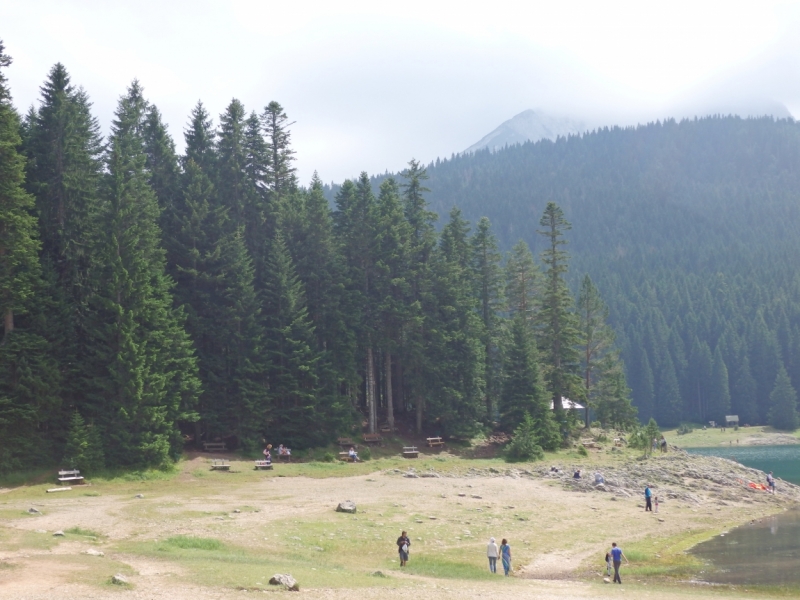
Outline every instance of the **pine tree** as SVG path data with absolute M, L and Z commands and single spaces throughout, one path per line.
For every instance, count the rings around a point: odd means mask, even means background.
M 15 326 L 14 314 L 25 310 L 26 304 L 36 289 L 40 270 L 37 253 L 40 245 L 36 233 L 36 219 L 32 216 L 33 198 L 23 189 L 24 177 L 24 157 L 16 150 L 21 144 L 19 118 L 11 103 L 11 97 L 3 70 L 11 64 L 11 58 L 4 54 L 4 46 L 0 41 L 0 312 L 3 316 L 4 335 L 3 342 L 7 341 Z
M 539 302 L 539 293 L 541 282 L 541 273 L 526 243 L 520 240 L 513 248 L 508 258 L 506 266 L 506 294 L 509 312 L 513 315 L 520 311 L 526 316 L 526 320 L 531 324 L 537 309 L 537 302 Z
M 34 193 L 42 243 L 41 260 L 47 289 L 43 291 L 53 302 L 44 316 L 46 320 L 42 332 L 50 342 L 50 348 L 62 374 L 61 393 L 66 406 L 77 406 L 83 397 L 84 368 L 88 340 L 85 328 L 88 296 L 91 290 L 89 276 L 92 260 L 90 250 L 98 207 L 98 192 L 101 168 L 100 155 L 102 148 L 98 122 L 91 114 L 91 105 L 85 93 L 72 85 L 66 69 L 59 63 L 52 68 L 41 90 L 41 101 L 38 109 L 30 113 L 26 126 L 25 146 L 28 157 L 28 188 Z
M 539 445 L 552 450 L 559 443 L 558 428 L 552 417 L 552 413 L 549 409 L 549 398 L 541 379 L 533 333 L 523 313 L 517 312 L 511 322 L 509 345 L 506 353 L 505 377 L 499 404 L 501 428 L 505 431 L 513 431 L 522 424 L 525 415 L 531 416 L 536 424 L 535 431 Z M 549 433 L 554 429 L 555 433 L 554 439 Z
M 401 203 L 399 186 L 392 177 L 381 183 L 377 209 L 377 228 L 376 297 L 381 343 L 384 359 L 383 377 L 384 381 L 384 395 L 388 424 L 394 431 L 393 357 L 398 355 L 402 343 L 401 336 L 406 323 L 412 318 L 413 309 L 409 311 L 408 300 L 410 294 L 409 265 L 410 227 L 405 220 Z
M 434 227 L 437 215 L 429 209 L 424 194 L 430 191 L 424 184 L 428 177 L 426 170 L 417 160 L 412 159 L 402 174 L 405 183 L 401 184 L 403 195 L 405 217 L 410 227 L 409 258 L 410 270 L 409 274 L 410 292 L 409 303 L 412 309 L 405 333 L 404 366 L 398 369 L 400 383 L 407 384 L 408 397 L 412 398 L 416 413 L 416 431 L 421 434 L 425 405 L 425 318 L 421 311 L 422 304 L 431 287 L 431 261 L 436 242 L 436 235 Z
M 292 166 L 295 152 L 291 148 L 290 141 L 291 135 L 288 128 L 290 124 L 283 108 L 278 102 L 272 101 L 265 108 L 261 118 L 263 128 L 267 142 L 267 170 L 266 179 L 267 187 L 272 197 L 272 202 L 276 202 L 280 198 L 294 190 L 297 184 L 295 173 L 296 169 Z
M 788 431 L 795 431 L 798 427 L 797 398 L 797 392 L 792 385 L 785 368 L 781 365 L 779 368 L 774 387 L 770 395 L 771 407 L 769 413 L 769 424 L 776 429 Z
M 538 316 L 541 355 L 546 366 L 545 380 L 552 399 L 555 419 L 559 423 L 563 423 L 565 419 L 561 398 L 571 398 L 580 394 L 580 379 L 577 373 L 579 358 L 577 350 L 578 336 L 576 315 L 571 310 L 573 301 L 564 278 L 568 268 L 568 253 L 561 248 L 567 243 L 563 233 L 571 228 L 562 211 L 554 202 L 549 202 L 539 223 L 544 229 L 537 231 L 547 239 L 548 245 L 541 255 L 545 268 L 541 310 Z
M 475 293 L 478 300 L 478 308 L 483 325 L 482 338 L 486 363 L 484 368 L 486 387 L 486 420 L 492 421 L 500 393 L 502 360 L 500 354 L 499 343 L 502 332 L 502 324 L 500 313 L 504 308 L 502 259 L 489 220 L 484 217 L 480 219 L 471 240 L 475 288 Z
M 590 427 L 589 416 L 590 406 L 595 403 L 592 386 L 598 379 L 600 374 L 597 367 L 607 351 L 612 347 L 615 339 L 614 333 L 607 323 L 609 311 L 598 290 L 587 273 L 583 280 L 577 303 L 579 319 L 579 337 L 581 350 L 584 386 L 585 416 L 585 428 Z
M 624 371 L 624 367 L 617 351 L 612 351 L 606 353 L 597 365 L 599 373 L 598 382 L 594 389 L 594 407 L 596 418 L 605 426 L 613 426 L 626 428 L 636 423 L 637 409 L 631 404 L 630 391 L 627 385 Z
M 64 453 L 63 463 L 66 467 L 80 470 L 83 475 L 95 474 L 105 466 L 105 461 L 100 437 L 96 428 L 91 424 L 87 424 L 77 410 L 72 413 Z
M 271 242 L 269 255 L 266 262 L 265 303 L 266 353 L 271 411 L 263 433 L 269 433 L 288 443 L 303 446 L 321 445 L 329 441 L 333 432 L 319 419 L 322 411 L 318 411 L 318 394 L 319 390 L 318 371 L 319 355 L 315 352 L 313 330 L 306 308 L 302 285 L 296 274 L 291 258 L 282 237 L 279 233 Z M 317 423 L 314 428 L 309 428 L 309 423 Z
M 106 443 L 106 457 L 112 464 L 144 466 L 160 465 L 176 457 L 183 445 L 176 423 L 181 420 L 191 420 L 199 386 L 191 342 L 185 332 L 183 313 L 172 308 L 171 283 L 165 272 L 164 251 L 160 248 L 159 211 L 155 196 L 149 184 L 142 130 L 148 107 L 138 82 L 134 82 L 121 100 L 115 115 L 108 152 L 104 199 L 99 217 L 100 225 L 94 251 L 98 267 L 93 274 L 95 293 L 91 299 L 92 373 L 86 381 L 89 399 L 84 413 L 99 427 Z

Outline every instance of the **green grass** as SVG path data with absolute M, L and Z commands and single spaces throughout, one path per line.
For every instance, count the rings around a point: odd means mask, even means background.
M 213 551 L 223 550 L 224 544 L 218 540 L 210 538 L 204 538 L 180 535 L 166 539 L 164 543 L 169 546 L 182 549 L 187 549 Z
M 97 538 L 101 537 L 101 534 L 94 531 L 94 530 L 77 527 L 74 527 L 64 530 L 64 533 L 86 537 Z
M 662 430 L 662 432 L 669 443 L 681 447 L 689 448 L 710 447 L 724 445 L 736 445 L 736 440 L 742 440 L 747 437 L 754 436 L 760 436 L 771 434 L 786 434 L 794 436 L 800 445 L 800 430 L 793 432 L 779 431 L 767 426 L 740 427 L 737 431 L 731 427 L 727 428 L 724 432 L 719 428 L 708 428 L 704 431 L 701 425 L 692 424 L 693 432 L 679 436 L 676 429 Z

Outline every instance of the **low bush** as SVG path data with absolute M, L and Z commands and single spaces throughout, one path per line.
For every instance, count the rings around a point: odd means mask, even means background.
M 579 445 L 577 451 L 579 455 L 584 456 L 588 456 L 588 452 L 585 446 L 581 445 Z
M 371 460 L 371 451 L 369 447 L 366 446 L 359 450 L 358 455 L 359 459 L 363 461 Z

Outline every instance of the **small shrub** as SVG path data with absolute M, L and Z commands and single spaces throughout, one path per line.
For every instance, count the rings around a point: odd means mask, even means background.
M 330 463 L 334 462 L 335 458 L 333 454 L 329 451 L 324 453 L 321 459 L 322 462 Z
M 683 435 L 687 434 L 692 433 L 693 429 L 688 424 L 682 423 L 677 430 L 677 435 Z
M 579 455 L 584 456 L 588 456 L 588 452 L 585 446 L 581 445 L 579 445 L 577 451 Z
M 371 460 L 371 451 L 369 447 L 366 446 L 359 450 L 358 455 L 359 459 L 363 461 Z
M 534 421 L 528 413 L 526 413 L 523 421 L 515 431 L 511 442 L 507 445 L 505 458 L 509 462 L 518 462 L 532 460 L 540 460 L 545 456 L 542 447 L 538 444 L 538 440 L 535 429 L 536 425 Z
M 605 433 L 601 433 L 597 436 L 596 441 L 599 442 L 607 442 L 608 440 L 608 438 Z
M 600 421 L 593 421 L 591 424 L 591 428 L 600 428 L 601 426 L 601 425 Z
M 100 537 L 100 534 L 94 531 L 89 529 L 85 529 L 78 527 L 74 527 L 64 530 L 65 533 L 87 537 L 92 537 L 96 538 Z

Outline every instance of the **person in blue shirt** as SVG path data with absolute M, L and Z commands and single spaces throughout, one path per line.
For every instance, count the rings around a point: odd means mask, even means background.
M 649 511 L 652 512 L 652 492 L 648 485 L 646 485 L 644 494 L 645 496 L 646 504 L 645 511 Z
M 614 583 L 622 584 L 619 574 L 619 569 L 621 565 L 621 561 L 624 557 L 626 564 L 630 564 L 627 558 L 622 551 L 621 548 L 617 547 L 616 542 L 613 542 L 610 552 L 614 568 Z

